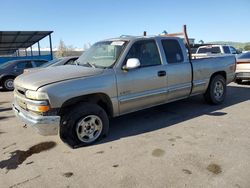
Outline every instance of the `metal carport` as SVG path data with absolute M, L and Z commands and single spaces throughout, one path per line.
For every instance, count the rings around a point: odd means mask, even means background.
M 39 56 L 41 55 L 40 50 L 40 45 L 39 41 L 48 36 L 49 36 L 50 50 L 51 59 L 53 59 L 52 44 L 51 35 L 54 31 L 0 31 L 0 56 L 14 55 L 12 54 L 16 53 L 19 57 L 19 50 L 21 49 L 25 49 L 26 55 L 27 57 L 27 48 L 30 48 L 31 52 L 31 56 L 33 56 L 32 46 L 36 43 L 38 44 L 38 50 Z

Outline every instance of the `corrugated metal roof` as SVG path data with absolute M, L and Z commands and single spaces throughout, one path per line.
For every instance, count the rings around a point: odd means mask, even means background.
M 0 31 L 0 55 L 8 55 L 13 54 L 16 50 L 21 49 L 25 49 L 31 46 L 39 41 L 52 33 L 54 31 Z

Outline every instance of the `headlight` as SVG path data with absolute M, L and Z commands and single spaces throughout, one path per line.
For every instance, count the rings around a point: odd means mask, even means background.
M 28 90 L 25 92 L 25 96 L 30 99 L 39 100 L 47 100 L 48 99 L 48 95 L 46 93 L 35 91 Z
M 45 105 L 38 105 L 40 106 L 35 105 L 27 104 L 27 109 L 28 109 L 35 112 L 46 112 L 51 108 L 49 106 Z

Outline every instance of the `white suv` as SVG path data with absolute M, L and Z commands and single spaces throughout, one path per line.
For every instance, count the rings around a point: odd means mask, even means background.
M 237 50 L 232 46 L 226 45 L 209 45 L 205 46 L 202 46 L 197 49 L 196 54 L 237 54 Z

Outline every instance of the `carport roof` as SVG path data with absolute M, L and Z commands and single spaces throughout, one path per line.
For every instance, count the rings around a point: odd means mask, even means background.
M 32 46 L 34 44 L 38 42 L 42 39 L 51 34 L 54 31 L 0 31 L 0 55 L 9 55 L 13 54 L 16 50 L 21 49 L 25 49 Z

